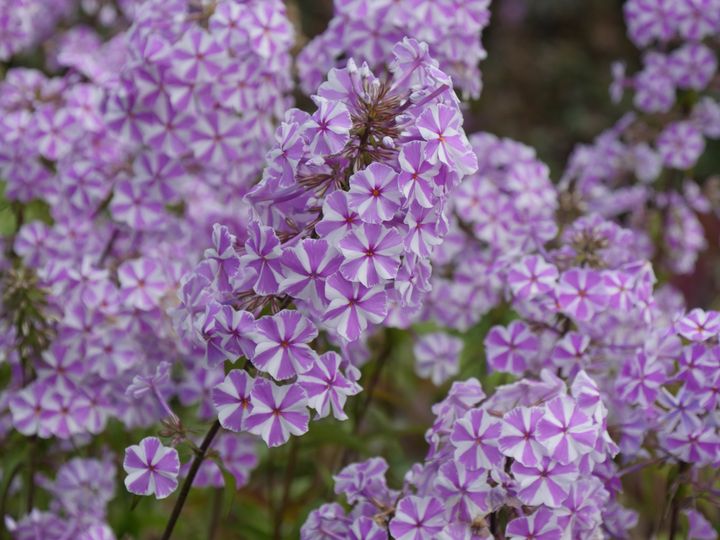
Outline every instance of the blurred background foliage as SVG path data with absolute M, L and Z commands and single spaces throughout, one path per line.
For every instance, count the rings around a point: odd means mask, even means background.
M 638 64 L 638 53 L 626 37 L 620 0 L 495 0 L 492 4 L 492 22 L 483 40 L 489 56 L 482 64 L 484 87 L 481 98 L 469 104 L 465 125 L 467 132 L 486 131 L 534 146 L 557 180 L 575 143 L 588 143 L 628 110 L 628 102 L 613 106 L 608 95 L 611 62 L 622 59 L 633 72 Z M 347 408 L 351 420 L 342 423 L 329 418 L 313 423 L 309 434 L 269 453 L 263 445 L 250 485 L 240 490 L 193 489 L 173 537 L 178 540 L 217 539 L 261 540 L 271 538 L 297 538 L 308 511 L 334 498 L 332 476 L 343 464 L 382 454 L 390 464 L 389 485 L 400 488 L 403 476 L 415 461 L 422 460 L 427 449 L 423 434 L 433 420 L 431 406 L 446 395 L 450 382 L 438 388 L 414 375 L 411 333 L 387 330 L 369 342 L 376 358 L 365 366 L 361 384 L 374 388 L 351 399 Z M 176 497 L 159 502 L 147 497 L 137 502 L 118 482 L 116 499 L 111 503 L 109 521 L 119 538 L 158 539 Z M 479 377 L 487 393 L 499 384 L 509 382 L 505 375 L 486 373 L 482 344 L 486 333 L 494 324 L 506 324 L 513 316 L 507 309 L 497 308 L 463 336 L 465 342 L 460 378 Z M 659 519 L 665 495 L 665 475 L 646 471 L 630 477 L 625 489 L 629 505 L 646 509 L 641 515 Z M 298 29 L 298 48 L 325 28 L 332 15 L 332 0 L 288 0 L 289 11 Z M 692 283 L 678 282 L 692 304 L 707 305 L 706 287 L 711 281 L 720 290 L 720 269 L 710 264 L 711 257 L 702 256 Z M 14 206 L 3 199 L 0 182 L 0 235 L 10 235 L 20 220 L 49 219 L 48 208 L 32 203 L 20 215 Z M 127 434 L 119 423 L 111 423 L 101 443 L 117 451 L 120 472 L 122 450 L 145 434 Z M 710 148 L 701 167 L 720 171 L 720 150 Z M 654 522 L 640 523 L 635 538 L 650 539 Z M 705 223 L 712 239 L 720 235 L 717 223 Z M 12 462 L 11 451 L 0 457 L 4 471 Z M 39 64 L 37 57 L 15 61 L 23 65 Z M 308 98 L 297 94 L 299 107 L 309 106 Z M 418 333 L 432 330 L 432 325 L 415 328 Z M 91 451 L 92 447 L 77 450 L 78 456 Z M 47 504 L 38 492 L 39 507 Z M 198 437 L 207 427 L 198 426 Z M 17 501 L 9 500 L 8 509 Z

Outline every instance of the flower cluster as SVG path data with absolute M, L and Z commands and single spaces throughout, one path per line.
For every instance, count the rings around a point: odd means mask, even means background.
M 701 251 L 717 241 L 703 231 L 703 215 L 720 214 L 720 191 L 702 157 L 720 135 L 717 46 L 720 20 L 719 0 L 626 0 L 624 10 L 630 39 L 643 50 L 641 70 L 630 76 L 619 62 L 613 68 L 612 98 L 619 103 L 630 89 L 635 110 L 588 145 L 577 145 L 558 183 L 530 146 L 485 132 L 466 137 L 461 100 L 480 95 L 481 32 L 489 21 L 489 0 L 336 0 L 330 26 L 293 57 L 294 27 L 282 0 L 0 0 L 0 63 L 0 121 L 1 216 L 10 218 L 12 233 L 0 239 L 0 357 L 4 386 L 0 395 L 0 442 L 12 457 L 23 440 L 22 461 L 2 461 L 2 511 L 10 498 L 27 499 L 26 515 L 0 516 L 13 538 L 114 539 L 108 509 L 119 473 L 129 494 L 166 499 L 184 482 L 163 538 L 169 537 L 191 487 L 241 489 L 259 464 L 274 478 L 275 465 L 261 456 L 310 431 L 311 419 L 353 420 L 337 431 L 352 440 L 332 460 L 335 490 L 348 504 L 328 503 L 309 513 L 300 534 L 306 540 L 430 540 L 627 538 L 639 516 L 622 497 L 623 479 L 650 466 L 669 469 L 667 509 L 672 537 L 683 514 L 689 538 L 716 540 L 702 499 L 716 500 L 720 442 L 720 311 L 686 305 L 672 277 L 693 272 Z M 415 359 L 415 372 L 447 395 L 432 407 L 426 454 L 393 486 L 385 456 L 351 463 L 350 443 L 361 438 L 384 365 L 399 355 L 398 340 Z M 285 507 L 293 495 L 299 443 L 292 441 L 283 487 L 266 486 L 280 537 Z M 377 356 L 364 400 L 353 413 L 347 401 L 362 391 L 360 367 Z M 58 465 L 38 454 L 65 456 L 80 449 L 83 454 Z M 308 97 L 293 108 L 294 74 Z M 468 342 L 482 343 L 483 358 L 473 357 Z M 358 443 L 354 456 L 372 448 Z M 211 424 L 203 438 L 195 427 Z
M 114 538 L 112 531 L 105 522 L 108 503 L 113 499 L 115 492 L 115 467 L 111 461 L 85 458 L 73 458 L 61 465 L 54 480 L 42 477 L 39 484 L 52 495 L 52 502 L 49 511 L 45 512 L 34 510 L 18 522 L 7 517 L 6 525 L 13 538 L 21 539 L 42 538 L 79 538 L 90 540 L 105 540 Z
M 30 48 L 51 34 L 55 28 L 56 23 L 62 18 L 71 15 L 73 8 L 73 0 L 3 0 L 0 4 L 0 61 L 6 61 L 16 54 Z
M 451 76 L 456 86 L 466 95 L 477 98 L 481 90 L 481 81 L 478 63 L 486 57 L 486 53 L 480 41 L 482 31 L 490 21 L 489 0 L 334 0 L 335 14 L 324 33 L 316 37 L 303 49 L 298 59 L 298 68 L 303 89 L 309 94 L 315 91 L 331 68 L 336 67 L 341 57 L 351 55 L 357 60 L 366 62 L 375 71 L 391 60 L 393 45 L 405 36 L 411 36 L 429 44 L 433 56 L 438 59 L 441 69 Z
M 289 104 L 291 81 L 289 70 L 293 31 L 281 1 L 224 1 L 198 7 L 193 1 L 120 2 L 128 27 L 112 26 L 115 35 L 106 42 L 90 27 L 76 26 L 59 36 L 49 64 L 64 69 L 66 75 L 50 77 L 36 69 L 11 68 L 0 85 L 0 175 L 5 183 L 4 196 L 13 203 L 18 231 L 4 250 L 1 280 L 2 348 L 13 373 L 2 397 L 3 438 L 12 428 L 29 437 L 71 439 L 78 445 L 103 432 L 109 419 L 118 419 L 128 429 L 164 421 L 175 442 L 186 440 L 185 429 L 169 403 L 175 398 L 185 407 L 196 407 L 199 420 L 213 417 L 211 389 L 223 379 L 222 368 L 210 369 L 177 338 L 172 314 L 182 277 L 201 257 L 214 221 L 223 221 L 242 231 L 246 226 L 248 206 L 240 199 L 259 177 L 275 124 Z M 248 440 L 224 433 L 213 447 L 242 486 L 255 462 Z M 171 486 L 139 476 L 131 491 L 167 495 Z M 20 7 L 3 10 L 1 17 L 22 17 L 25 4 L 40 10 L 38 2 L 22 2 Z M 105 6 L 85 4 L 86 13 L 113 22 Z M 152 457 L 146 444 L 142 454 L 135 446 L 133 470 Z M 203 470 L 207 485 L 223 484 L 217 470 Z M 23 214 L 25 205 L 41 209 L 39 221 Z M 172 374 L 170 360 L 186 369 Z
M 655 256 L 672 274 L 692 273 L 699 253 L 708 246 L 700 219 L 703 215 L 719 208 L 716 191 L 696 167 L 706 147 L 706 140 L 720 138 L 720 105 L 714 92 L 717 87 L 717 45 L 711 38 L 716 35 L 720 17 L 720 9 L 716 1 L 678 0 L 629 0 L 625 5 L 625 15 L 631 40 L 644 49 L 642 70 L 632 76 L 627 75 L 624 63 L 615 63 L 613 70 L 614 79 L 610 90 L 614 101 L 620 101 L 626 88 L 632 91 L 636 113 L 626 115 L 612 128 L 601 134 L 592 145 L 578 145 L 561 180 L 570 194 L 567 206 L 585 208 L 609 218 L 621 220 L 635 230 L 646 232 L 649 245 L 655 236 L 662 235 Z
M 604 526 L 610 527 L 619 514 L 608 506 L 616 491 L 605 479 L 607 467 L 617 450 L 607 431 L 607 410 L 603 407 L 596 385 L 584 371 L 578 373 L 569 389 L 547 370 L 540 381 L 522 381 L 499 388 L 489 400 L 476 378 L 454 383 L 447 398 L 433 408 L 437 420 L 426 436 L 432 446 L 425 462 L 408 471 L 401 491 L 389 490 L 384 476 L 389 467 L 383 458 L 375 458 L 348 466 L 334 477 L 336 493 L 345 495 L 353 510 L 347 515 L 339 505 L 327 505 L 313 513 L 303 528 L 302 538 L 324 538 L 322 525 L 331 512 L 337 538 L 368 538 L 357 532 L 367 528 L 378 539 L 388 539 L 387 530 L 394 539 L 424 539 L 489 538 L 498 533 L 497 516 L 504 507 L 518 515 L 507 523 L 506 538 L 591 538 Z M 533 508 L 526 515 L 522 508 Z
M 377 524 L 376 538 L 474 538 L 485 538 L 503 531 L 508 538 L 589 538 L 601 534 L 622 538 L 638 517 L 618 503 L 622 474 L 616 455 L 626 464 L 643 460 L 685 464 L 701 492 L 705 488 L 702 470 L 720 463 L 720 436 L 717 423 L 719 313 L 694 310 L 686 314 L 676 292 L 668 286 L 656 290 L 646 237 L 592 213 L 574 218 L 561 212 L 560 196 L 549 180 L 549 170 L 523 145 L 484 134 L 470 137 L 479 159 L 479 171 L 462 182 L 447 205 L 453 212 L 447 241 L 432 255 L 436 276 L 430 302 L 422 314 L 452 329 L 464 331 L 499 304 L 509 304 L 519 317 L 510 324 L 491 327 L 484 341 L 487 370 L 517 376 L 517 382 L 498 387 L 488 398 L 476 378 L 453 384 L 446 399 L 432 408 L 437 420 L 425 435 L 430 448 L 425 461 L 408 471 L 401 491 L 388 490 L 384 476 L 388 466 L 380 457 L 350 466 L 335 477 L 337 494 L 344 494 L 353 508 L 348 514 L 338 505 L 326 505 L 310 515 L 303 529 L 304 538 L 318 538 L 330 519 L 338 538 L 362 538 L 357 532 L 371 522 Z M 443 332 L 419 336 L 416 346 L 419 373 L 432 374 L 437 384 L 456 371 L 459 343 Z
M 209 367 L 243 356 L 249 360 L 248 370 L 233 369 L 214 390 L 214 401 L 223 427 L 258 434 L 270 447 L 285 443 L 290 436 L 307 432 L 310 407 L 319 419 L 331 413 L 338 419 L 347 418 L 342 409 L 347 397 L 359 391 L 357 367 L 345 356 L 330 350 L 319 355 L 319 330 L 345 351 L 377 324 L 401 325 L 409 313 L 418 311 L 429 286 L 431 254 L 446 232 L 447 220 L 442 208 L 463 176 L 476 170 L 476 160 L 462 129 L 462 119 L 450 80 L 427 53 L 427 45 L 408 38 L 396 45 L 389 79 L 376 78 L 366 64 L 359 66 L 351 59 L 345 68 L 332 70 L 313 98 L 318 108 L 312 115 L 292 108 L 276 131 L 276 145 L 267 155 L 268 164 L 261 180 L 247 195 L 257 217 L 248 227 L 243 240 L 218 224 L 205 258 L 183 283 L 180 331 L 192 343 L 203 347 Z

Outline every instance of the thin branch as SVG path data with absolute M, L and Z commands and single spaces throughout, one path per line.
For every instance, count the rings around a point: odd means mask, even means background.
M 220 424 L 217 419 L 212 425 L 205 436 L 193 461 L 184 482 L 162 537 L 162 540 L 169 540 L 172 534 L 173 530 L 180 515 L 197 473 L 202 463 L 213 440 L 220 428 Z

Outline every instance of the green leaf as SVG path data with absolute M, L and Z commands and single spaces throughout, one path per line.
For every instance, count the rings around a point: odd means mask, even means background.
M 14 478 L 17 478 L 17 473 L 21 467 L 26 458 L 25 452 L 19 452 L 17 453 L 7 453 L 2 463 L 2 481 L 0 484 L 0 497 L 6 498 L 3 502 L 7 505 L 10 496 L 9 495 L 10 484 Z M 6 513 L 8 509 L 4 508 Z
M 237 490 L 235 477 L 224 465 L 221 458 L 215 455 L 209 458 L 217 465 L 221 472 L 223 477 L 224 483 L 222 505 L 222 516 L 226 519 L 230 515 Z

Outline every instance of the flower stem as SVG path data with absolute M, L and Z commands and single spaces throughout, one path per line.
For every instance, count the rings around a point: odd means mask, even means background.
M 376 358 L 375 367 L 367 386 L 365 390 L 365 397 L 363 401 L 359 403 L 354 416 L 352 431 L 352 435 L 358 435 L 362 427 L 364 419 L 370 407 L 377 387 L 380 381 L 382 372 L 385 366 L 392 355 L 393 347 L 391 336 L 386 328 L 382 348 Z M 335 469 L 345 466 L 351 458 L 352 454 L 347 446 L 342 449 L 339 459 L 335 463 Z
M 676 475 L 670 491 L 671 492 L 669 504 L 670 520 L 668 530 L 668 540 L 674 540 L 676 535 L 679 522 L 680 498 L 679 493 L 682 489 L 682 476 L 689 467 L 687 463 L 681 461 L 678 465 Z
M 184 505 L 193 483 L 195 477 L 201 465 L 214 438 L 220 429 L 220 425 L 217 419 L 207 432 L 193 461 L 184 482 L 164 532 L 162 536 L 162 540 L 169 540 Z
M 27 481 L 27 491 L 26 510 L 28 514 L 31 512 L 34 506 L 35 488 L 35 463 L 37 439 L 36 435 L 30 438 L 28 453 Z
M 214 540 L 217 534 L 219 527 L 222 510 L 223 498 L 223 488 L 215 488 L 213 496 L 213 501 L 211 517 L 208 533 L 208 540 Z
M 281 500 L 279 505 L 276 510 L 274 530 L 274 536 L 275 540 L 280 540 L 282 537 L 282 530 L 284 517 L 289 500 L 290 490 L 292 483 L 298 454 L 299 444 L 297 438 L 292 438 L 290 442 L 290 447 L 288 460 L 283 481 L 283 486 Z

